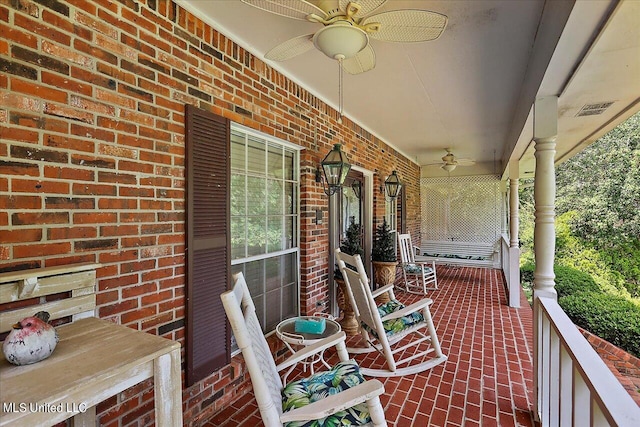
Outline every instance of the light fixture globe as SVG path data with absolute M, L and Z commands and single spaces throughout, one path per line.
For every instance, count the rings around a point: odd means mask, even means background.
M 387 196 L 391 199 L 395 199 L 398 195 L 402 186 L 402 184 L 398 176 L 396 171 L 394 170 L 390 176 L 386 179 L 384 183 L 385 189 Z
M 326 156 L 321 163 L 325 178 L 325 181 L 328 187 L 327 195 L 333 195 L 343 184 L 352 165 L 348 161 L 346 154 L 341 151 L 341 144 L 334 144 L 333 148 Z
M 446 171 L 449 172 L 453 171 L 456 167 L 457 165 L 452 163 L 448 163 L 443 165 L 442 164 L 441 168 Z
M 367 46 L 368 42 L 368 35 L 361 29 L 353 26 L 347 22 L 336 22 L 327 26 L 316 32 L 313 38 L 313 42 L 316 47 L 331 59 L 342 59 L 351 58 Z

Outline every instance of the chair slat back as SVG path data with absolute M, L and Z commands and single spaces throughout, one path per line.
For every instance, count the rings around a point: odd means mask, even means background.
M 234 274 L 234 285 L 232 290 L 226 292 L 221 295 L 222 302 L 236 340 L 245 360 L 250 376 L 256 398 L 265 426 L 269 427 L 282 425 L 278 417 L 282 414 L 282 397 L 281 392 L 283 385 L 279 375 L 271 352 L 260 325 L 248 287 L 242 273 Z
M 363 322 L 373 329 L 377 329 L 379 316 L 376 305 L 370 290 L 368 277 L 360 256 L 359 255 L 351 256 L 340 251 L 340 249 L 336 249 L 336 257 L 339 268 L 344 278 L 347 290 L 350 294 L 349 297 L 353 299 L 352 303 L 355 314 L 359 321 Z M 355 267 L 356 271 L 348 267 L 347 265 Z
M 406 264 L 411 263 L 415 263 L 414 247 L 412 243 L 410 234 L 398 234 L 398 240 L 402 263 Z

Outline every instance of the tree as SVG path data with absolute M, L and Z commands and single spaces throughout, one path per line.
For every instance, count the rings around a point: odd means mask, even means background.
M 640 112 L 606 134 L 593 144 L 557 168 L 557 192 L 556 207 L 558 215 L 575 210 L 578 214 L 573 217 L 571 225 L 575 234 L 590 242 L 609 247 L 637 240 L 640 235 Z

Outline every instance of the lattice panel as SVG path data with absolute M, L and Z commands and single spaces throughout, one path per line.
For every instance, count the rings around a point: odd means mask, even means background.
M 500 235 L 502 224 L 503 210 L 502 195 L 500 189 L 500 181 L 498 176 L 467 176 L 463 177 L 421 178 L 421 194 L 422 222 L 421 235 L 423 240 L 455 240 L 477 242 L 495 243 Z

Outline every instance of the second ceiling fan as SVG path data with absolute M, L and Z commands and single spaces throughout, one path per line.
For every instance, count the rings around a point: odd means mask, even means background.
M 369 41 L 370 38 L 383 41 L 398 42 L 419 42 L 437 39 L 446 27 L 447 19 L 445 15 L 430 11 L 406 9 L 370 14 L 387 2 L 387 0 L 319 0 L 315 1 L 295 0 L 241 0 L 242 2 L 268 12 L 287 17 L 322 24 L 324 27 L 313 33 L 292 38 L 276 46 L 266 53 L 265 58 L 276 61 L 283 61 L 301 54 L 315 47 L 329 57 L 339 61 L 343 70 L 350 74 L 359 74 L 375 68 L 375 53 Z

